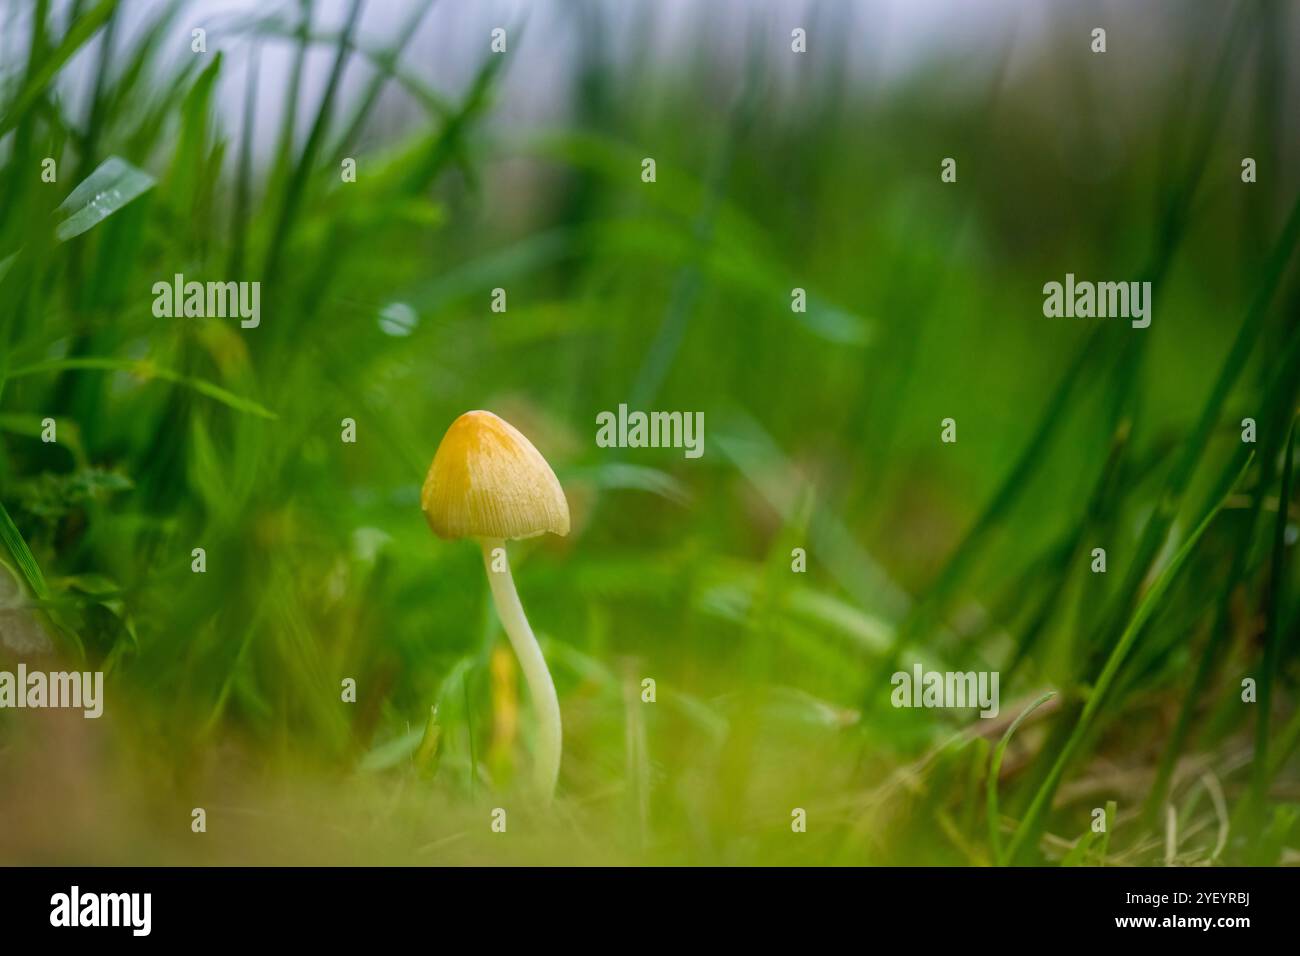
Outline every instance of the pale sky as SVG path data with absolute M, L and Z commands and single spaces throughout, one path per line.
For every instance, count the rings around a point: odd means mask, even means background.
M 849 54 L 850 81 L 867 90 L 881 89 L 940 56 L 961 68 L 987 76 L 999 56 L 1007 55 L 1012 77 L 1022 64 L 1054 55 L 1044 40 L 1053 23 L 1085 45 L 1091 25 L 1107 26 L 1116 56 L 1110 69 L 1175 75 L 1200 48 L 1186 42 L 1189 33 L 1218 33 L 1207 10 L 1221 14 L 1228 5 L 1214 0 L 808 0 L 436 0 L 403 55 L 404 66 L 455 100 L 487 54 L 491 28 L 528 22 L 523 36 L 511 36 L 511 60 L 490 123 L 521 128 L 563 122 L 571 94 L 583 12 L 597 9 L 611 22 L 606 55 L 617 62 L 642 55 L 667 65 L 678 52 L 690 58 L 703 42 L 715 46 L 719 63 L 740 66 L 751 20 L 763 24 L 759 35 L 772 46 L 771 68 L 789 71 L 802 61 L 788 54 L 791 28 L 808 30 L 808 59 L 841 44 Z M 169 57 L 189 56 L 190 30 L 201 25 L 208 31 L 209 51 L 226 51 L 219 99 L 229 133 L 238 130 L 250 41 L 230 31 L 251 16 L 278 12 L 294 23 L 299 0 L 191 0 L 166 42 Z M 293 45 L 287 41 L 263 41 L 256 152 L 264 157 L 273 150 L 284 88 L 292 66 Z M 363 42 L 387 47 L 417 0 L 366 0 L 360 33 Z M 20 68 L 21 60 L 4 51 L 24 45 L 29 0 L 0 0 L 0 67 Z M 310 54 L 299 116 L 305 130 L 332 63 L 333 47 L 318 43 Z M 98 53 L 93 46 L 77 58 L 61 80 L 65 97 L 76 117 Z M 421 111 L 404 92 L 389 90 L 381 102 L 380 121 L 399 128 L 419 118 Z M 125 0 L 120 40 L 136 36 L 149 11 L 160 9 L 166 0 Z M 320 0 L 315 5 L 315 25 L 323 31 L 339 28 L 351 0 Z M 370 70 L 353 65 L 342 82 L 345 102 L 366 84 Z M 645 12 L 652 11 L 652 29 L 643 28 Z M 69 0 L 56 0 L 56 9 L 67 9 Z

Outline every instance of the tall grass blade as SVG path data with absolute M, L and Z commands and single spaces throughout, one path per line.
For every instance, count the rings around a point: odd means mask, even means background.
M 1279 615 L 1286 588 L 1286 538 L 1292 489 L 1296 421 L 1293 417 L 1289 430 L 1280 484 L 1277 514 L 1274 532 L 1265 611 L 1265 628 L 1256 707 L 1255 751 L 1252 764 L 1250 799 L 1255 816 L 1263 809 L 1266 791 L 1270 780 L 1269 753 L 1271 714 L 1279 655 Z
M 1003 758 L 1012 737 L 1023 722 L 1038 708 L 1056 695 L 1054 690 L 1043 694 L 1024 709 L 1007 728 L 992 752 L 986 784 L 986 795 L 987 817 L 991 855 L 995 863 L 1003 863 L 1000 830 L 1000 814 L 998 802 L 998 786 Z
M 173 371 L 159 366 L 149 361 L 101 357 L 80 357 L 45 361 L 10 370 L 7 375 L 10 380 L 52 372 L 83 370 L 116 371 L 128 373 L 146 380 L 155 379 L 185 387 L 237 411 L 267 419 L 276 419 L 276 414 L 254 400 L 237 395 L 207 380 Z
M 0 138 L 9 133 L 46 92 L 50 82 L 59 71 L 94 35 L 115 11 L 119 0 L 102 0 L 94 8 L 77 19 L 59 44 L 40 64 L 32 73 L 6 113 L 0 116 Z
M 1061 749 L 1047 777 L 1038 789 L 1013 838 L 1007 857 L 1010 862 L 1016 862 L 1037 839 L 1048 806 L 1066 770 L 1075 756 L 1084 737 L 1090 731 L 1120 669 L 1147 622 L 1158 608 L 1165 594 L 1205 532 L 1228 500 L 1226 495 L 1205 516 L 1149 590 L 1113 648 L 1100 675 L 1091 688 L 1088 698 L 1070 735 Z M 1244 467 L 1238 479 L 1246 472 Z
M 37 561 L 4 505 L 0 501 L 0 539 L 29 586 L 39 600 L 48 600 L 50 593 L 46 580 Z

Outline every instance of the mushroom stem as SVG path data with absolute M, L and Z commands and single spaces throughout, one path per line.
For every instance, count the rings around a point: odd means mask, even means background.
M 537 787 L 548 802 L 556 788 L 561 758 L 561 716 L 555 687 L 539 645 L 526 617 L 518 596 L 508 562 L 500 572 L 493 569 L 492 553 L 495 548 L 505 546 L 503 539 L 483 538 L 481 542 L 485 566 L 496 609 L 521 665 L 529 690 L 538 713 L 539 731 L 534 773 Z

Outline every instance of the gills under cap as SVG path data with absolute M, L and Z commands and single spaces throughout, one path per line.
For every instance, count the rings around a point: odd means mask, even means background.
M 479 410 L 464 413 L 451 424 L 438 448 L 422 488 L 421 505 L 432 531 L 446 539 L 468 537 L 514 539 L 532 537 L 549 532 L 564 536 L 570 531 L 570 515 L 563 489 L 548 463 L 527 438 L 507 422 L 491 412 Z

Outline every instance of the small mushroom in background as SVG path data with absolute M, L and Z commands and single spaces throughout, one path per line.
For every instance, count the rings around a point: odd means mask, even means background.
M 438 447 L 421 491 L 421 505 L 432 531 L 443 539 L 473 538 L 479 541 L 496 609 L 522 667 L 540 722 L 535 768 L 537 788 L 549 800 L 557 783 L 561 757 L 561 716 L 554 684 L 539 646 L 520 603 L 508 563 L 501 561 L 501 570 L 493 570 L 493 551 L 505 547 L 505 540 L 534 537 L 548 532 L 563 536 L 570 532 L 570 510 L 561 485 L 546 460 L 523 434 L 495 414 L 482 410 L 466 412 L 452 423 Z

